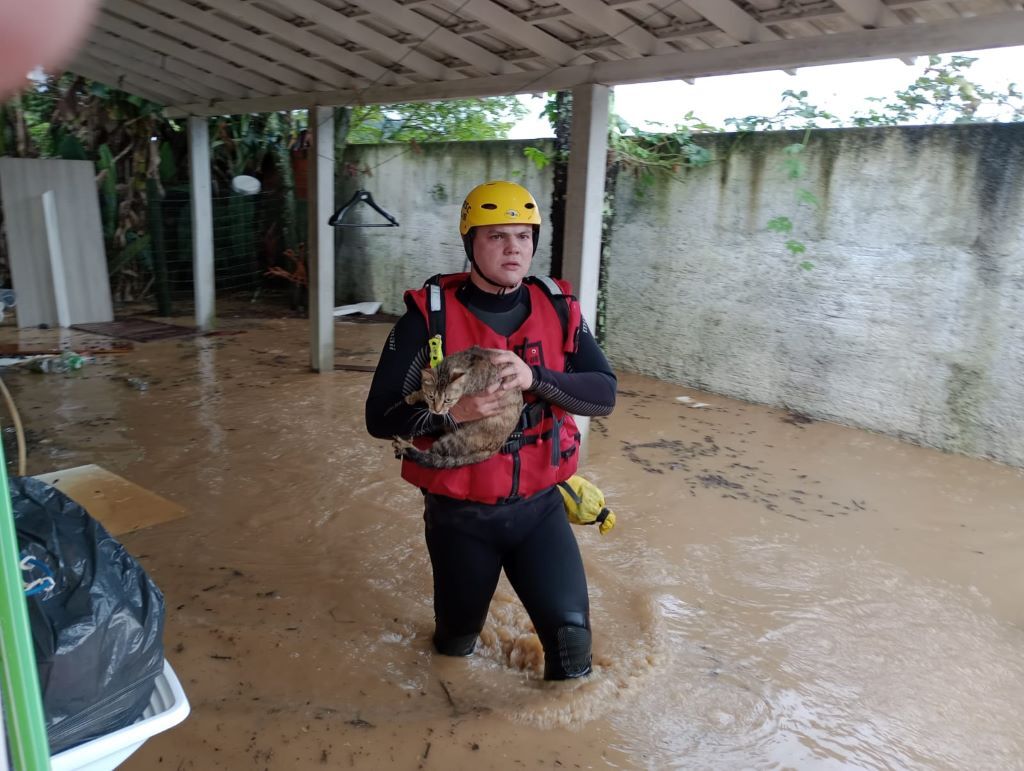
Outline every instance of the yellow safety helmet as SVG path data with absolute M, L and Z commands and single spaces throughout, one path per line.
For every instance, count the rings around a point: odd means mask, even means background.
M 541 224 L 540 212 L 536 201 L 529 191 L 520 185 L 507 181 L 492 181 L 476 186 L 467 196 L 462 207 L 460 221 L 460 233 L 464 238 L 474 226 L 514 224 L 522 223 L 537 226 Z

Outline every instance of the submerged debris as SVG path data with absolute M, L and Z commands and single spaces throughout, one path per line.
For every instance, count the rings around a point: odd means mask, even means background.
M 785 416 L 781 418 L 782 422 L 800 427 L 816 422 L 808 416 L 797 411 L 789 409 Z

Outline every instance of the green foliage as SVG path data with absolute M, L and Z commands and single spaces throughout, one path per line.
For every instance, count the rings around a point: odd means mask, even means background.
M 214 173 L 224 189 L 229 189 L 231 178 L 241 175 L 258 173 L 262 166 L 264 157 L 273 145 L 289 139 L 272 130 L 271 117 L 278 117 L 277 112 L 253 115 L 243 114 L 218 118 L 211 128 L 211 159 Z
M 51 139 L 49 126 L 44 123 L 35 123 L 28 125 L 28 132 L 33 145 L 37 148 L 39 154 L 45 157 L 52 157 L 56 154 Z
M 532 161 L 538 170 L 541 170 L 552 163 L 552 156 L 540 149 L 532 146 L 527 146 L 523 151 L 526 158 Z
M 14 110 L 6 104 L 0 104 L 0 156 L 8 155 L 12 154 L 9 149 L 14 147 L 15 143 L 13 119 Z
M 151 240 L 149 234 L 138 234 L 133 232 L 130 235 L 124 248 L 110 260 L 109 273 L 115 274 L 129 264 L 133 259 L 142 258 L 143 262 L 148 265 L 151 259 L 149 249 Z
M 479 99 L 448 100 L 437 102 L 417 102 L 394 105 L 370 105 L 353 107 L 347 142 L 354 144 L 368 144 L 400 142 L 469 141 L 505 138 L 512 127 L 529 112 L 516 97 L 490 97 Z
M 820 202 L 813 192 L 806 188 L 797 189 L 796 196 L 798 202 L 809 205 L 815 208 L 820 208 Z
M 783 162 L 783 167 L 786 171 L 789 179 L 798 179 L 802 177 L 806 171 L 806 166 L 801 159 L 794 157 L 786 157 Z
M 806 246 L 800 241 L 793 239 L 787 239 L 785 246 L 790 253 L 795 256 L 806 252 Z
M 282 231 L 285 250 L 298 250 L 299 244 L 299 237 L 297 221 L 297 211 L 294 184 L 294 176 L 288 146 L 283 142 L 277 142 L 271 147 L 277 158 L 277 167 L 281 175 L 281 181 L 283 205 L 281 211 Z
M 81 141 L 73 134 L 62 131 L 57 147 L 57 155 L 61 158 L 69 160 L 87 160 L 86 150 Z
M 995 116 L 1010 122 L 1024 120 L 1024 94 L 1012 83 L 1005 92 L 988 90 L 968 80 L 966 72 L 977 59 L 953 55 L 947 59 L 931 55 L 927 69 L 908 86 L 889 97 L 878 97 L 868 100 L 879 106 L 845 121 L 811 103 L 807 92 L 787 90 L 783 94 L 783 106 L 775 116 L 750 116 L 725 122 L 742 132 L 799 128 L 805 129 L 802 141 L 783 147 L 782 167 L 789 179 L 800 180 L 808 170 L 802 157 L 811 139 L 810 130 L 850 123 L 857 126 L 883 126 L 913 123 L 966 123 L 988 120 Z M 793 232 L 793 224 L 789 217 L 776 217 L 768 221 L 767 230 L 788 235 Z M 810 189 L 800 187 L 795 193 L 796 203 L 818 209 L 822 204 Z M 790 254 L 795 256 L 806 253 L 805 243 L 789 237 L 784 244 Z M 804 260 L 797 265 L 802 270 L 811 270 L 814 264 Z
M 116 228 L 118 212 L 117 199 L 117 184 L 116 167 L 110 147 L 105 142 L 98 150 L 98 158 L 96 165 L 99 170 L 98 180 L 100 188 L 100 195 L 104 237 L 108 243 L 113 239 Z
M 1013 82 L 1004 93 L 987 89 L 967 78 L 966 72 L 977 59 L 963 56 L 953 56 L 946 60 L 938 56 L 930 56 L 928 68 L 914 82 L 890 97 L 873 97 L 868 100 L 880 106 L 873 107 L 865 114 L 853 117 L 853 124 L 859 126 L 882 125 L 895 125 L 911 123 L 967 123 L 991 120 L 997 118 L 1005 122 L 1018 122 L 1024 120 L 1024 95 Z
M 819 128 L 839 124 L 840 118 L 809 103 L 807 91 L 785 90 L 782 95 L 782 108 L 774 116 L 748 116 L 740 118 L 729 118 L 725 120 L 726 125 L 738 132 L 781 130 L 796 128 Z
M 178 172 L 177 164 L 172 147 L 169 142 L 162 142 L 160 146 L 159 153 L 160 158 L 159 165 L 159 172 L 160 180 L 163 185 L 169 185 L 174 182 Z
M 611 162 L 619 168 L 632 174 L 637 181 L 636 191 L 641 196 L 659 178 L 676 178 L 685 169 L 706 166 L 714 160 L 711 151 L 695 140 L 695 133 L 708 126 L 691 114 L 687 113 L 683 122 L 664 132 L 656 132 L 639 129 L 617 115 L 612 115 L 609 136 L 609 151 Z

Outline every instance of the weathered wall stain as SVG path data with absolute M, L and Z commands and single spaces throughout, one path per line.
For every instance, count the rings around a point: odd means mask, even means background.
M 671 225 L 672 238 L 648 231 L 640 219 L 615 230 L 610 278 L 607 349 L 618 367 L 756 402 L 789 406 L 809 416 L 877 430 L 922 444 L 1024 465 L 1024 378 L 1018 363 L 1024 359 L 1024 335 L 1016 321 L 1024 310 L 1021 282 L 1024 266 L 1022 200 L 1024 180 L 1024 125 L 985 125 L 815 131 L 803 155 L 808 170 L 800 181 L 786 178 L 781 149 L 801 138 L 799 132 L 756 135 L 738 144 L 730 155 L 728 185 L 723 186 L 721 170 L 691 172 L 670 194 L 691 201 L 720 197 L 719 210 L 711 219 L 681 216 Z M 780 237 L 762 228 L 774 216 L 789 216 L 815 270 L 799 271 Z M 818 210 L 795 202 L 797 188 L 809 188 L 822 204 Z M 756 178 L 761 186 L 760 211 L 741 181 Z M 738 227 L 731 210 L 763 224 L 759 231 Z M 660 271 L 648 271 L 653 251 L 659 254 Z M 714 148 L 726 147 L 729 136 L 713 137 Z

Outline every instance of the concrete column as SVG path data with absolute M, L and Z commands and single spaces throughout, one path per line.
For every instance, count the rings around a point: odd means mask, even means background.
M 571 282 L 581 305 L 583 315 L 593 330 L 596 323 L 597 297 L 607 155 L 607 142 L 610 96 L 610 88 L 604 85 L 586 84 L 572 88 L 572 114 L 563 253 L 563 278 Z M 581 462 L 586 458 L 590 418 L 578 417 L 577 422 L 582 437 Z
M 215 299 L 214 246 L 212 222 L 212 197 L 208 121 L 206 117 L 189 116 L 188 123 L 193 251 L 194 297 L 196 326 L 203 331 L 213 329 L 215 322 Z
M 334 108 L 316 106 L 309 111 L 310 158 L 308 164 L 308 248 L 307 253 L 309 265 L 309 312 L 311 336 L 311 368 L 318 372 L 332 372 L 334 368 L 334 332 L 335 246 L 333 228 L 327 223 L 334 210 Z
M 599 274 L 599 263 L 606 169 L 610 87 L 602 85 L 587 84 L 572 88 L 572 123 L 571 127 L 563 256 L 563 277 L 572 283 L 581 304 L 583 314 L 592 328 L 595 323 Z

